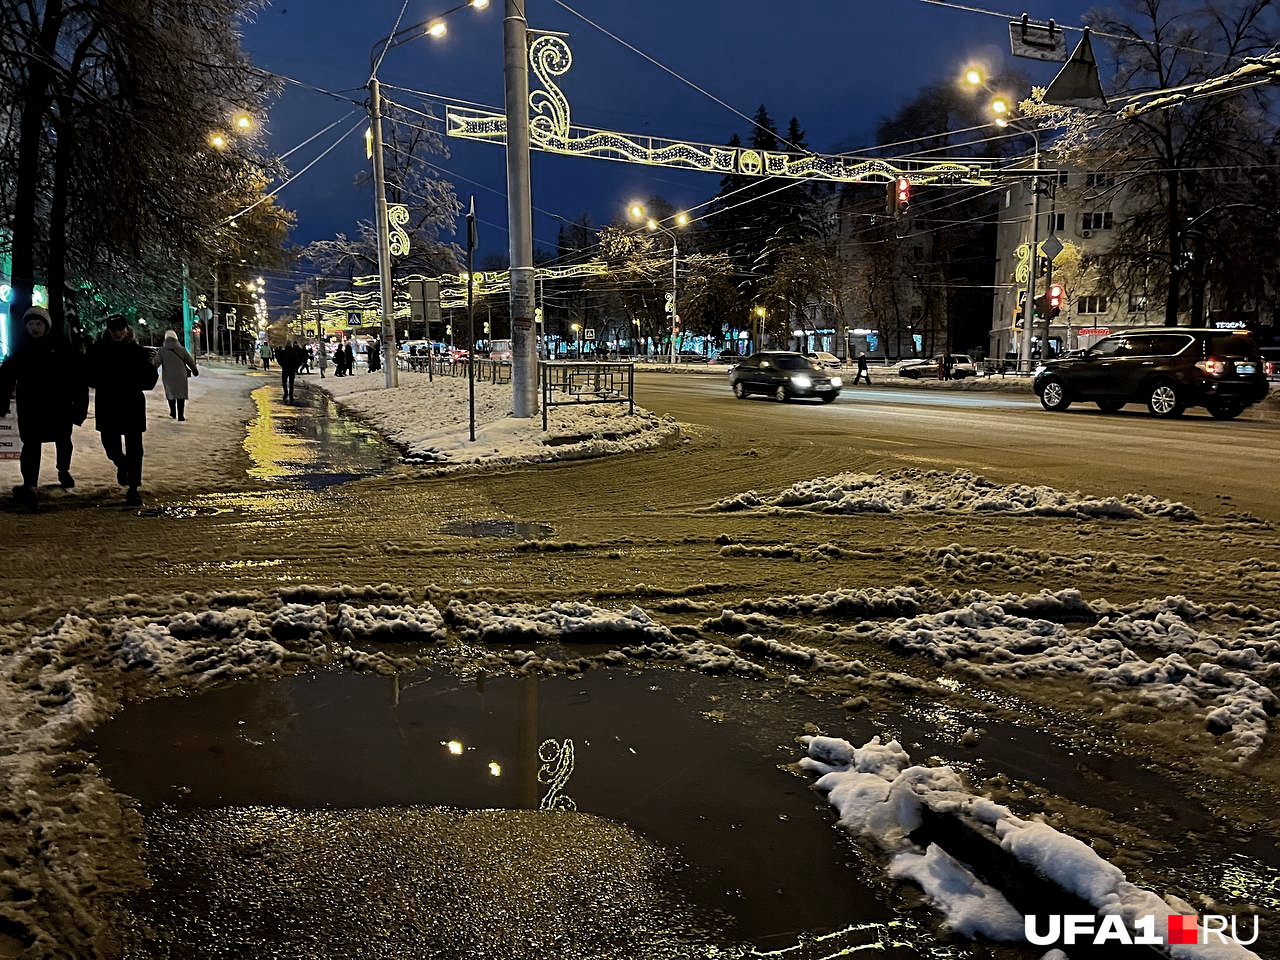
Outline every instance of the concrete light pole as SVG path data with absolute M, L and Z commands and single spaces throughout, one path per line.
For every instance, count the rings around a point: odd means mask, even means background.
M 534 279 L 531 196 L 528 60 L 528 28 L 524 13 L 524 0 L 506 0 L 504 23 L 504 62 L 510 278 L 509 299 L 511 318 L 513 415 L 518 418 L 531 418 L 537 414 L 537 339 L 534 321 Z

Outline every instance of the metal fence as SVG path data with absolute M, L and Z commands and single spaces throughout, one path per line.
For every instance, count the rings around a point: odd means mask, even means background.
M 634 411 L 634 362 L 541 361 L 538 366 L 542 390 L 542 415 L 544 431 L 548 429 L 548 409 L 553 406 L 607 403 L 627 403 L 629 415 Z
M 452 362 L 447 357 L 422 355 L 420 356 L 399 356 L 398 361 L 400 368 L 418 372 L 426 372 L 433 376 L 468 377 L 468 361 Z M 474 362 L 476 380 L 480 382 L 491 382 L 497 384 L 509 383 L 511 379 L 511 362 L 477 358 Z

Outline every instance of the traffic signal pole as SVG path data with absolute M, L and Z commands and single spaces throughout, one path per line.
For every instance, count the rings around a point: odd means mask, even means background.
M 1023 131 L 1032 134 L 1035 146 L 1031 184 L 1031 221 L 1029 259 L 1021 343 L 1019 353 L 1019 370 L 1030 374 L 1031 370 L 1031 350 L 1035 292 L 1038 268 L 1037 259 L 1038 248 L 1039 204 L 1039 162 L 1040 152 L 1038 135 L 1030 131 Z

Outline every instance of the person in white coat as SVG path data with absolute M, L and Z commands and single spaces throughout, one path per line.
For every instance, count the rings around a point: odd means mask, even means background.
M 195 360 L 178 339 L 177 332 L 171 329 L 166 331 L 164 341 L 157 353 L 156 364 L 161 368 L 161 377 L 169 407 L 170 418 L 185 421 L 185 405 L 189 396 L 187 376 L 198 376 L 198 369 Z

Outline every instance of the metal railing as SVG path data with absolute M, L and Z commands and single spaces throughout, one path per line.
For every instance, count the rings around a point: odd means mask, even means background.
M 627 403 L 629 414 L 634 412 L 634 362 L 543 361 L 538 364 L 542 391 L 542 415 L 544 432 L 548 429 L 548 411 L 550 407 L 605 403 Z

